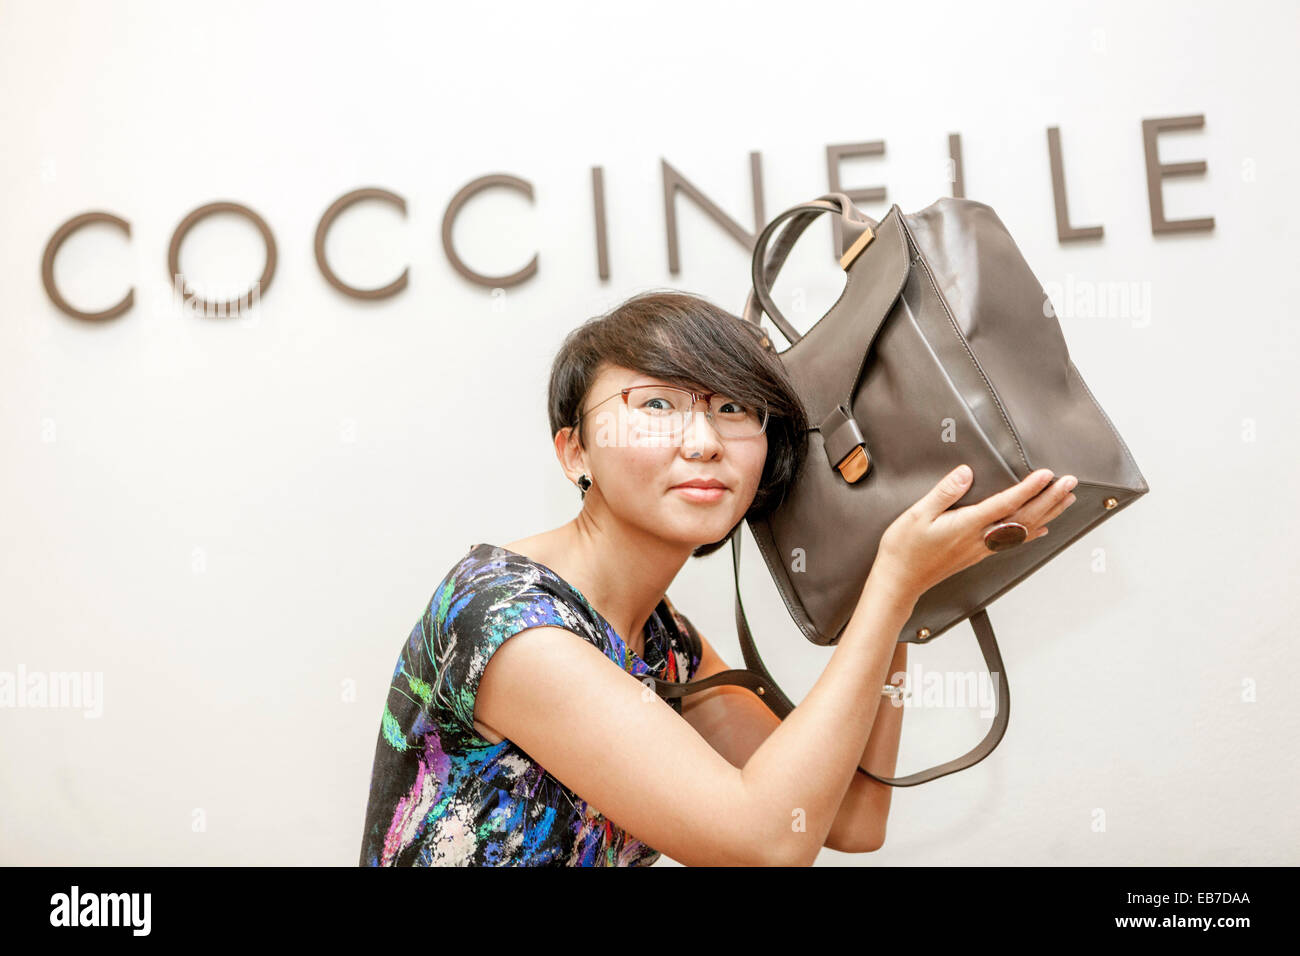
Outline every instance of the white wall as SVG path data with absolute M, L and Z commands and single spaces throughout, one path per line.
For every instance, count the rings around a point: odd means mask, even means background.
M 1292 3 L 1008 4 L 655 4 L 645 13 L 614 5 L 496 4 L 482 12 L 400 5 L 41 2 L 0 5 L 3 165 L 0 469 L 0 669 L 102 674 L 102 718 L 73 709 L 0 709 L 0 862 L 24 864 L 266 863 L 355 864 L 379 715 L 396 654 L 440 578 L 473 541 L 506 542 L 568 521 L 579 500 L 552 457 L 544 405 L 548 363 L 566 330 L 645 287 L 679 286 L 739 311 L 746 291 L 749 255 L 686 200 L 679 201 L 683 271 L 667 272 L 659 164 L 665 158 L 749 228 L 748 152 L 761 150 L 768 216 L 826 190 L 825 145 L 885 138 L 885 157 L 844 163 L 846 185 L 885 184 L 889 203 L 914 212 L 943 194 L 947 134 L 962 133 L 967 195 L 995 206 L 1044 284 L 1140 282 L 1152 298 L 1144 320 L 1082 314 L 1062 319 L 1074 360 L 1125 438 L 1154 490 L 992 606 L 1015 702 L 1003 745 L 975 769 L 894 794 L 887 847 L 868 857 L 824 852 L 820 864 L 1300 864 L 1297 792 L 1296 505 L 1297 237 L 1296 8 Z M 254 318 L 230 322 L 181 317 L 167 298 L 166 248 L 173 228 L 190 209 L 219 198 L 245 202 L 268 220 L 279 243 L 279 268 Z M 746 535 L 746 607 L 777 677 L 802 696 L 830 654 L 798 636 Z M 1141 119 L 1203 112 L 1205 129 L 1161 137 L 1163 161 L 1206 159 L 1209 174 L 1165 183 L 1170 217 L 1215 216 L 1214 233 L 1154 238 L 1148 220 Z M 438 240 L 445 203 L 474 176 L 507 171 L 535 183 L 536 203 L 501 190 L 477 200 L 456 231 L 464 256 L 485 272 L 510 272 L 539 251 L 538 277 L 497 299 L 454 273 Z M 329 249 L 347 280 L 382 285 L 410 263 L 408 291 L 377 305 L 344 300 L 317 273 L 311 245 L 318 216 L 342 192 L 374 184 L 407 196 L 410 217 L 367 205 L 338 223 Z M 90 228 L 63 247 L 56 275 L 74 304 L 103 308 L 135 286 L 136 308 L 103 326 L 68 319 L 45 298 L 38 271 L 45 241 L 66 218 L 95 208 L 128 218 L 132 237 Z M 183 260 L 201 291 L 254 278 L 263 259 L 254 229 L 222 218 L 192 233 Z M 728 550 L 686 566 L 670 593 L 730 662 L 737 663 Z M 906 773 L 963 752 L 988 726 L 975 710 L 910 711 L 899 770 Z M 809 324 L 839 293 L 825 221 L 810 231 L 777 291 L 779 304 L 807 289 Z M 1060 245 L 1055 238 L 1045 127 L 1060 126 L 1073 223 L 1106 227 L 1101 243 Z M 605 167 L 613 276 L 596 277 L 589 168 Z M 966 625 L 911 656 L 925 668 L 980 668 Z M 515 402 L 530 406 L 523 429 L 492 429 Z

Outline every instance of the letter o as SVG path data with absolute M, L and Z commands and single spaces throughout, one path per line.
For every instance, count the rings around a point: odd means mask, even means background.
M 186 235 L 198 222 L 211 215 L 222 212 L 236 213 L 250 220 L 261 233 L 265 245 L 266 257 L 263 271 L 254 288 L 258 291 L 259 298 L 268 288 L 274 273 L 276 264 L 276 246 L 272 233 L 265 221 L 252 209 L 234 202 L 219 201 L 204 205 L 196 209 L 184 218 L 173 233 L 168 252 L 169 279 L 174 283 L 180 275 L 179 260 L 181 246 Z M 219 304 L 195 297 L 182 278 L 180 292 L 187 299 L 191 299 L 206 313 L 210 311 L 227 314 L 232 310 L 242 312 L 251 306 L 252 290 L 240 299 L 226 301 Z

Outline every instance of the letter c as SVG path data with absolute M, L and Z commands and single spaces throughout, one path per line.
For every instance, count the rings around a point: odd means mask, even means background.
M 106 310 L 98 312 L 84 312 L 73 307 L 62 295 L 56 285 L 54 277 L 54 260 L 62 244 L 75 232 L 86 225 L 97 222 L 104 222 L 120 228 L 129 238 L 131 234 L 130 224 L 125 220 L 107 212 L 95 211 L 79 215 L 69 220 L 59 227 L 47 243 L 42 260 L 42 279 L 48 297 L 61 311 L 74 318 L 91 321 L 109 320 L 132 308 L 134 297 L 134 287 L 130 288 L 125 296 L 115 305 Z
M 442 241 L 445 253 L 453 267 L 464 277 L 474 283 L 492 288 L 514 285 L 522 282 L 534 275 L 538 268 L 538 257 L 536 253 L 526 265 L 515 273 L 497 277 L 484 275 L 469 268 L 456 253 L 452 241 L 452 231 L 455 220 L 461 209 L 477 192 L 492 186 L 504 186 L 518 190 L 530 199 L 534 199 L 532 185 L 527 181 L 509 174 L 491 174 L 473 180 L 459 191 L 450 202 L 444 216 L 442 226 Z
M 366 299 L 382 299 L 397 294 L 407 286 L 409 274 L 409 265 L 394 282 L 376 289 L 360 289 L 346 284 L 334 273 L 327 260 L 325 252 L 326 237 L 334 221 L 342 212 L 355 203 L 369 199 L 377 199 L 386 201 L 397 207 L 405 217 L 407 210 L 406 200 L 395 193 L 379 188 L 362 188 L 344 194 L 329 207 L 320 220 L 315 237 L 315 257 L 319 269 L 328 282 L 341 293 L 355 298 Z

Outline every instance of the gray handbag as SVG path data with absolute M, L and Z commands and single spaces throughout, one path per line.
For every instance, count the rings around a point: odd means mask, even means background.
M 913 786 L 973 766 L 997 747 L 1009 721 L 1009 687 L 986 607 L 1079 538 L 1150 490 L 1127 447 L 1075 368 L 1050 301 L 997 214 L 988 204 L 946 197 L 911 215 L 894 205 L 879 223 L 862 214 L 844 193 L 830 193 L 788 209 L 768 223 L 756 241 L 744 318 L 757 326 L 763 312 L 791 344 L 780 356 L 812 422 L 804 465 L 782 504 L 765 517 L 747 522 L 793 621 L 814 645 L 835 645 L 853 613 L 887 527 L 963 461 L 973 467 L 974 481 L 954 507 L 967 506 L 1016 483 L 1041 467 L 1077 476 L 1076 502 L 1052 521 L 1050 535 L 1020 544 L 1013 538 L 980 562 L 942 581 L 921 596 L 898 641 L 926 644 L 968 618 L 997 689 L 997 713 L 984 739 L 967 754 L 901 779 L 860 772 L 891 786 Z M 769 291 L 792 247 L 808 225 L 824 212 L 837 214 L 846 284 L 837 302 L 801 336 L 773 304 Z M 745 665 L 687 685 L 656 679 L 656 691 L 671 702 L 721 683 L 750 687 L 781 720 L 795 707 L 764 666 L 748 626 L 739 592 L 740 532 L 732 538 L 738 632 Z M 769 239 L 786 219 L 787 224 L 768 255 Z

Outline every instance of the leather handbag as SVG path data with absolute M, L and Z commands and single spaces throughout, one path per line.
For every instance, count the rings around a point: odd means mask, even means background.
M 994 552 L 921 594 L 898 642 L 927 644 L 968 618 L 997 691 L 997 711 L 987 735 L 968 754 L 900 779 L 864 774 L 891 787 L 912 786 L 974 766 L 997 747 L 1009 721 L 1009 685 L 986 607 L 1074 542 L 1150 490 L 1131 453 L 1073 364 L 1052 304 L 993 208 L 969 199 L 942 198 L 916 213 L 904 214 L 895 203 L 879 223 L 861 213 L 844 193 L 832 192 L 785 210 L 765 225 L 752 252 L 752 286 L 743 314 L 773 352 L 777 351 L 759 324 L 764 312 L 789 344 L 780 357 L 809 415 L 805 462 L 783 501 L 767 515 L 747 522 L 784 604 L 803 635 L 815 645 L 836 645 L 860 598 L 883 533 L 894 520 L 962 462 L 973 467 L 973 482 L 953 508 L 972 504 L 1017 483 L 1039 468 L 1077 476 L 1076 502 L 1052 521 L 1050 534 Z M 836 217 L 845 284 L 838 301 L 802 336 L 782 315 L 770 297 L 771 287 L 800 234 L 824 212 Z M 681 697 L 724 683 L 749 687 L 783 720 L 795 706 L 765 668 L 748 626 L 739 590 L 740 530 L 732 538 L 737 627 L 745 666 L 687 684 L 656 680 L 656 692 L 679 708 Z M 768 253 L 773 233 L 786 224 Z

